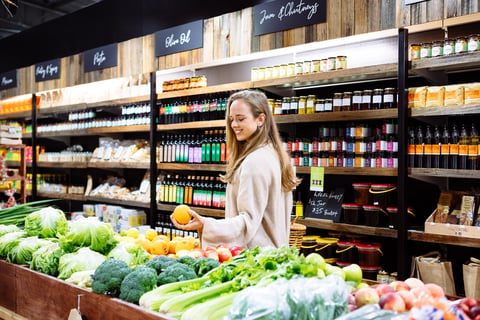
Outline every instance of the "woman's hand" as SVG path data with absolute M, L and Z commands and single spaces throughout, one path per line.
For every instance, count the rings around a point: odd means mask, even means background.
M 175 226 L 176 228 L 186 230 L 198 230 L 199 233 L 201 233 L 203 229 L 204 221 L 203 222 L 203 217 L 201 216 L 193 210 L 189 208 L 188 212 L 193 219 L 191 219 L 189 223 L 185 224 L 179 224 L 174 218 L 171 214 L 170 218 L 172 222 Z

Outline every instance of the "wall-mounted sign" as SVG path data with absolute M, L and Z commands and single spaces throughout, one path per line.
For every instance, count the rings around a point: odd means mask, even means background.
M 118 60 L 117 53 L 118 49 L 118 45 L 116 43 L 89 50 L 84 52 L 84 71 L 87 72 L 117 66 Z
M 326 22 L 326 0 L 296 0 L 292 1 L 280 0 L 264 3 L 254 6 L 254 35 L 260 35 L 285 30 L 308 25 Z
M 203 46 L 203 20 L 193 22 L 162 30 L 155 33 L 155 52 L 156 56 L 161 56 L 204 47 Z
M 16 87 L 17 85 L 17 70 L 13 70 L 8 72 L 2 73 L 0 75 L 0 90 L 3 90 Z
M 55 59 L 49 61 L 43 62 L 35 65 L 35 81 L 37 82 L 49 80 L 56 79 L 60 78 L 60 59 Z

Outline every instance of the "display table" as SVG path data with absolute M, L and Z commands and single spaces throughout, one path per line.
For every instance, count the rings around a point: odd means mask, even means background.
M 30 320 L 64 320 L 68 319 L 70 310 L 78 308 L 78 301 L 80 301 L 80 312 L 83 318 L 89 320 L 129 320 L 133 319 L 152 320 L 173 320 L 170 317 L 157 313 L 127 302 L 101 294 L 97 294 L 76 286 L 67 283 L 54 277 L 31 270 L 26 266 L 16 265 L 0 260 L 0 306 L 10 310 Z

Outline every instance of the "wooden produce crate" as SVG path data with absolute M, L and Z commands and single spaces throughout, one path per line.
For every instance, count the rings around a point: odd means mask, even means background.
M 15 269 L 15 265 L 6 262 L 0 259 L 0 306 L 10 310 L 15 310 L 16 286 Z
M 469 226 L 454 224 L 450 224 L 438 223 L 434 222 L 435 210 L 427 219 L 425 222 L 425 233 L 429 233 L 443 235 L 462 237 L 471 238 L 480 238 L 480 227 L 474 226 Z

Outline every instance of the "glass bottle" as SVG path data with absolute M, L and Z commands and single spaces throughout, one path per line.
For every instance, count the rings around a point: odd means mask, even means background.
M 356 111 L 361 110 L 362 108 L 362 91 L 361 91 L 355 90 L 357 91 L 353 91 L 352 102 L 352 106 L 351 110 Z
M 479 154 L 478 150 L 479 142 L 479 135 L 474 123 L 473 122 L 471 126 L 470 137 L 470 143 L 468 149 L 468 168 L 473 170 L 477 170 L 478 168 Z
M 415 154 L 415 167 L 418 168 L 423 168 L 424 160 L 424 146 L 423 131 L 421 126 L 418 126 L 416 132 Z
M 298 114 L 298 112 L 299 98 L 294 96 L 295 97 L 291 97 L 290 105 L 289 114 Z
M 432 168 L 432 148 L 433 136 L 431 130 L 431 126 L 427 125 L 425 130 L 424 141 L 424 163 L 423 167 L 426 168 Z
M 450 144 L 449 145 L 449 155 L 450 153 L 449 162 L 449 168 L 452 169 L 458 169 L 459 165 L 459 134 L 458 129 L 456 124 L 455 123 L 452 127 Z
M 440 168 L 440 158 L 441 138 L 440 131 L 437 125 L 434 128 L 432 146 L 432 168 Z
M 470 142 L 469 136 L 465 125 L 466 124 L 462 124 L 460 133 L 459 144 L 459 162 L 458 169 L 467 169 L 468 167 L 468 150 Z
M 450 136 L 448 126 L 447 124 L 444 124 L 442 133 L 441 138 L 441 144 L 440 153 L 441 155 L 440 168 L 447 169 L 449 168 L 450 147 Z

